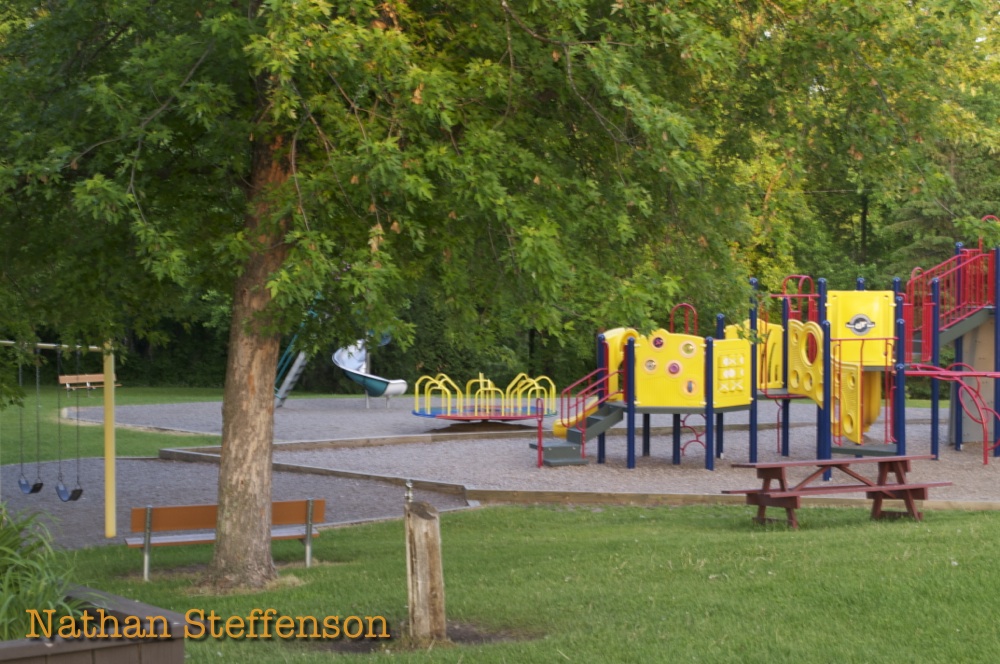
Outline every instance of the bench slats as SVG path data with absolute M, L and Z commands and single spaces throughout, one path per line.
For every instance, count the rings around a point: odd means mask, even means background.
M 142 537 L 126 537 L 125 542 L 128 548 L 141 548 L 143 552 L 143 579 L 149 581 L 150 551 L 151 547 L 208 543 L 216 541 L 215 527 L 217 522 L 218 506 L 213 504 L 198 505 L 133 508 L 130 513 L 130 528 L 133 533 L 142 533 Z M 320 534 L 316 524 L 325 521 L 325 499 L 311 500 L 279 501 L 271 503 L 272 523 L 271 540 L 299 539 L 305 543 L 306 567 L 311 565 L 312 538 Z M 175 534 L 153 534 L 166 532 Z
M 153 532 L 189 530 L 214 529 L 217 523 L 217 506 L 213 504 L 209 505 L 201 505 L 177 506 L 166 506 L 154 507 L 152 513 L 152 524 L 151 528 Z M 131 532 L 141 532 L 145 531 L 146 508 L 132 508 L 131 513 Z
M 935 460 L 934 455 L 908 455 L 906 456 L 886 456 L 878 457 L 874 456 L 855 458 L 849 458 L 845 457 L 833 459 L 803 460 L 798 460 L 771 462 L 739 463 L 731 464 L 737 468 L 784 468 L 808 466 L 812 467 L 845 466 L 863 464 L 891 463 L 901 461 Z
M 883 486 L 862 484 L 815 486 L 787 490 L 773 489 L 766 491 L 767 495 L 776 498 L 799 496 L 804 497 L 825 494 L 863 492 L 868 493 L 884 494 L 893 492 L 951 486 L 951 482 L 935 482 L 931 483 L 907 484 L 888 484 Z M 755 494 L 766 493 L 760 488 L 752 489 L 730 490 L 722 490 L 723 494 Z
M 152 532 L 214 529 L 217 523 L 217 505 L 211 504 L 181 506 L 161 506 L 153 508 Z M 307 517 L 308 500 L 296 500 L 294 501 L 277 501 L 272 503 L 272 525 L 280 526 L 305 524 Z M 131 514 L 130 532 L 145 532 L 146 508 L 132 508 Z M 313 523 L 325 522 L 325 500 L 313 500 Z

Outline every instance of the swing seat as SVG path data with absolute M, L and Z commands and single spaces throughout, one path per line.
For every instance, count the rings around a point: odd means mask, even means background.
M 27 495 L 34 494 L 40 492 L 44 485 L 40 479 L 35 481 L 34 483 L 30 482 L 23 474 L 18 481 L 19 486 L 22 492 Z
M 66 487 L 64 483 L 61 481 L 57 483 L 56 490 L 59 499 L 63 502 L 72 502 L 78 500 L 82 495 L 83 491 L 82 487 L 78 486 L 71 490 Z

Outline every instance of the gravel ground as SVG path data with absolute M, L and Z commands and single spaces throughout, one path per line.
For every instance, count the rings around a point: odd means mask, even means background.
M 637 469 L 626 469 L 624 435 L 609 435 L 606 465 L 595 464 L 596 443 L 588 444 L 589 465 L 557 468 L 535 467 L 536 453 L 528 448 L 534 425 L 485 423 L 461 424 L 412 416 L 406 397 L 384 407 L 384 401 L 373 399 L 368 410 L 363 399 L 292 399 L 275 413 L 275 461 L 303 466 L 460 484 L 473 489 L 529 490 L 718 495 L 722 489 L 751 487 L 757 483 L 751 470 L 731 467 L 748 459 L 747 413 L 726 415 L 725 458 L 717 461 L 715 472 L 704 470 L 704 450 L 696 442 L 687 446 L 681 466 L 672 465 L 668 416 L 652 416 L 652 456 L 638 458 Z M 18 465 L 0 467 L 0 496 L 15 510 L 39 510 L 48 516 L 58 545 L 72 548 L 120 541 L 128 527 L 128 509 L 149 504 L 190 504 L 216 502 L 217 467 L 213 464 L 158 460 L 120 459 L 117 466 L 118 538 L 104 539 L 103 462 L 95 458 L 81 462 L 82 499 L 75 503 L 61 503 L 54 492 L 58 464 L 42 464 L 41 475 L 46 485 L 40 494 L 24 496 L 17 487 Z M 329 522 L 398 517 L 402 514 L 403 488 L 385 482 L 302 473 L 275 472 L 273 499 L 326 498 Z M 944 445 L 946 424 L 941 424 L 942 459 L 916 463 L 911 479 L 953 482 L 955 486 L 931 490 L 934 501 L 1000 502 L 1000 458 L 984 466 L 980 446 L 968 443 L 960 453 Z M 221 407 L 216 402 L 162 406 L 117 406 L 116 419 L 118 425 L 217 434 L 221 429 Z M 792 458 L 815 458 L 815 406 L 797 405 L 792 408 Z M 930 453 L 929 410 L 908 410 L 908 454 Z M 760 414 L 759 461 L 777 460 L 774 407 L 763 406 Z M 417 490 L 415 497 L 445 509 L 463 507 L 466 501 L 452 494 Z M 63 461 L 63 472 L 68 485 L 75 483 L 76 463 Z M 101 421 L 100 407 L 82 411 L 81 420 Z M 305 449 L 279 443 L 317 442 Z M 34 480 L 35 465 L 27 464 L 26 475 Z M 499 437 L 520 431 L 530 437 Z M 623 433 L 624 423 L 612 431 Z M 880 422 L 872 430 L 881 432 Z
M 723 490 L 759 486 L 753 471 L 731 465 L 748 461 L 749 439 L 746 431 L 726 431 L 726 458 L 716 460 L 714 472 L 704 469 L 704 449 L 696 443 L 687 446 L 680 465 L 672 465 L 670 434 L 651 437 L 651 456 L 637 458 L 636 469 L 627 469 L 625 436 L 608 436 L 605 465 L 596 464 L 596 443 L 587 444 L 588 466 L 536 467 L 536 454 L 525 439 L 478 439 L 361 447 L 338 447 L 336 443 L 308 450 L 275 452 L 276 461 L 301 465 L 455 483 L 478 489 L 717 495 Z M 908 477 L 916 481 L 952 481 L 954 486 L 931 490 L 931 499 L 957 501 L 1000 501 L 1000 458 L 984 466 L 980 446 L 966 444 L 961 452 L 943 446 L 939 461 L 916 462 Z M 792 428 L 791 459 L 816 459 L 815 427 L 799 423 Z M 778 452 L 775 430 L 762 430 L 758 446 L 758 462 L 782 460 Z M 930 454 L 930 440 L 914 440 L 910 437 L 907 454 Z M 637 440 L 637 456 L 642 442 Z
M 102 459 L 85 459 L 81 462 L 80 483 L 85 492 L 77 502 L 61 503 L 55 490 L 59 466 L 54 462 L 41 464 L 40 471 L 44 486 L 38 494 L 23 495 L 18 487 L 19 465 L 0 467 L 0 496 L 12 511 L 41 512 L 58 546 L 69 548 L 122 543 L 130 528 L 130 508 L 151 505 L 178 505 L 216 503 L 218 467 L 215 463 L 198 463 L 152 459 L 118 459 L 116 467 L 116 502 L 117 538 L 105 538 L 104 468 Z M 326 499 L 326 524 L 334 524 L 363 520 L 402 517 L 405 489 L 385 482 L 276 471 L 273 480 L 273 500 L 320 498 Z M 429 502 L 441 510 L 467 506 L 460 496 L 436 492 L 414 491 L 414 499 Z M 68 487 L 76 486 L 76 464 L 63 461 L 63 473 Z M 34 482 L 36 476 L 35 464 L 26 464 L 26 477 Z

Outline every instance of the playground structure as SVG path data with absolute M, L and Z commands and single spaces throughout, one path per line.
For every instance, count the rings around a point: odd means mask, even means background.
M 348 378 L 363 387 L 366 398 L 366 408 L 370 407 L 370 398 L 385 396 L 387 409 L 390 397 L 405 394 L 408 385 L 405 380 L 383 378 L 370 373 L 370 357 L 368 353 L 368 340 L 362 339 L 349 346 L 338 349 L 332 354 L 332 361 Z M 306 367 L 310 356 L 304 351 L 297 351 L 295 345 L 299 335 L 294 335 L 279 360 L 275 384 L 275 408 L 280 408 L 294 388 Z M 382 335 L 379 346 L 387 345 L 390 341 L 389 335 Z
M 673 416 L 673 464 L 679 464 L 685 448 L 692 443 L 705 447 L 705 468 L 711 470 L 724 451 L 724 414 L 749 410 L 749 463 L 757 462 L 759 402 L 766 399 L 777 404 L 780 453 L 788 457 L 791 400 L 808 399 L 817 405 L 817 459 L 830 459 L 834 453 L 857 455 L 906 455 L 905 378 L 928 377 L 931 384 L 931 455 L 939 456 L 939 388 L 941 380 L 952 383 L 951 441 L 960 450 L 969 429 L 982 444 L 984 465 L 992 454 L 1000 457 L 1000 427 L 994 426 L 991 443 L 990 422 L 1000 421 L 994 406 L 1000 398 L 1000 326 L 995 325 L 1000 249 L 984 250 L 981 245 L 971 250 L 958 243 L 954 257 L 928 270 L 915 269 L 906 285 L 896 278 L 891 291 L 868 291 L 860 278 L 855 291 L 828 291 L 825 280 L 794 274 L 783 281 L 781 293 L 754 300 L 747 321 L 727 326 L 722 316 L 717 316 L 714 336 L 698 337 L 696 312 L 687 303 L 670 312 L 669 328 L 643 335 L 631 328 L 617 328 L 598 335 L 596 369 L 563 391 L 553 433 L 560 441 L 537 441 L 539 465 L 586 464 L 586 441 L 597 436 L 597 463 L 605 461 L 606 432 L 624 418 L 628 468 L 636 467 L 637 415 L 642 415 L 642 456 L 650 455 L 650 415 L 659 413 Z M 955 363 L 941 367 L 941 346 L 954 343 Z M 975 342 L 978 351 L 969 364 L 964 360 L 964 346 Z M 872 427 L 881 420 L 881 444 L 874 443 Z M 687 423 L 692 416 L 704 417 L 703 428 Z M 673 321 L 678 313 L 684 314 L 682 327 Z M 682 445 L 684 431 L 695 437 Z M 992 380 L 992 391 L 982 385 Z
M 464 391 L 446 374 L 440 373 L 435 376 L 424 376 L 418 379 L 414 387 L 414 403 L 413 414 L 418 416 L 461 421 L 488 420 L 509 421 L 535 419 L 556 413 L 556 388 L 554 382 L 546 376 L 532 378 L 523 373 L 519 374 L 502 390 L 480 373 L 478 377 L 467 382 Z
M 43 350 L 53 350 L 59 353 L 72 350 L 78 354 L 83 351 L 99 352 L 103 353 L 103 377 L 104 497 L 105 538 L 117 537 L 116 450 L 115 419 L 115 362 L 110 343 L 106 347 L 39 343 L 28 346 L 37 353 Z M 79 401 L 77 401 L 77 487 L 70 489 L 64 484 L 61 468 L 62 456 L 61 437 L 59 441 L 59 458 L 60 468 L 55 490 L 62 502 L 75 502 L 84 493 L 79 481 Z M 36 476 L 33 482 L 24 475 L 23 451 L 24 439 L 23 429 L 19 435 L 21 450 L 21 475 L 18 482 L 21 492 L 28 494 L 38 493 L 44 486 L 39 470 L 38 447 L 40 441 L 36 440 Z M 8 340 L 0 340 L 0 346 L 16 347 L 21 344 Z M 38 402 L 37 363 L 36 365 L 36 407 Z M 39 425 L 36 421 L 36 437 Z M 77 364 L 77 375 L 81 374 Z M 57 426 L 61 423 L 61 414 Z
M 366 397 L 366 407 L 369 407 L 369 398 L 384 396 L 386 400 L 386 405 L 388 409 L 390 397 L 405 394 L 408 385 L 405 380 L 398 379 L 394 380 L 376 376 L 370 373 L 370 360 L 365 340 L 359 340 L 353 345 L 339 349 L 332 356 L 333 363 L 344 372 L 347 377 L 363 387 Z M 381 345 L 388 343 L 388 337 L 385 337 Z

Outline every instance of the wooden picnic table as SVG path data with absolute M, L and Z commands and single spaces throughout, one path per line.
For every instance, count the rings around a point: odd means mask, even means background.
M 762 480 L 762 488 L 725 490 L 724 494 L 746 494 L 746 504 L 759 506 L 755 520 L 758 524 L 777 521 L 766 517 L 767 507 L 785 508 L 787 524 L 793 528 L 799 527 L 795 512 L 801 505 L 802 498 L 810 496 L 860 492 L 873 501 L 871 515 L 873 519 L 892 518 L 908 516 L 921 521 L 922 513 L 917 510 L 915 500 L 926 500 L 930 488 L 950 486 L 951 482 L 910 483 L 906 477 L 913 461 L 934 460 L 934 455 L 909 455 L 878 457 L 844 457 L 833 459 L 802 460 L 752 463 L 735 463 L 733 467 L 755 469 L 758 478 Z M 788 469 L 812 467 L 811 473 L 793 485 L 788 479 Z M 906 512 L 882 510 L 885 499 L 903 500 Z M 816 482 L 833 470 L 848 477 L 846 483 Z M 855 467 L 877 464 L 877 471 L 874 479 L 862 475 Z

